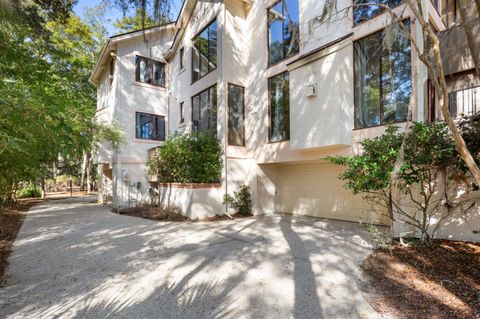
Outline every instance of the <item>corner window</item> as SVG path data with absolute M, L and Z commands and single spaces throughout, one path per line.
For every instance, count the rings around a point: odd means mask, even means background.
M 244 121 L 245 117 L 244 108 L 244 88 L 240 86 L 232 84 L 228 84 L 228 145 L 241 146 L 245 146 L 245 134 Z
M 354 0 L 352 4 L 370 4 L 372 5 L 360 6 L 354 6 L 353 11 L 353 18 L 354 24 L 358 24 L 364 21 L 371 19 L 376 16 L 384 12 L 384 9 L 380 6 L 376 6 L 373 4 L 387 5 L 390 7 L 394 7 L 399 5 L 405 0 Z
M 165 87 L 165 64 L 161 62 L 156 61 L 140 56 L 135 56 L 136 70 L 136 81 L 138 82 L 147 83 L 158 86 Z
M 299 0 L 281 0 L 268 9 L 268 52 L 269 50 L 268 64 L 271 65 L 296 54 L 299 52 Z
M 137 112 L 136 115 L 136 139 L 158 140 L 165 141 L 165 117 L 157 115 L 145 113 Z
M 213 132 L 216 136 L 217 120 L 217 95 L 216 84 L 208 89 L 203 91 L 196 95 L 192 97 L 192 130 L 195 132 L 201 131 L 204 132 Z
M 196 81 L 215 69 L 217 64 L 217 23 L 218 22 L 214 21 L 205 28 L 193 39 L 192 58 L 192 82 Z
M 382 30 L 355 42 L 354 43 L 354 76 L 355 90 L 354 94 L 355 114 L 355 128 L 363 128 L 382 125 L 392 122 L 401 122 L 407 120 L 409 103 L 412 91 L 412 73 L 410 40 L 400 32 L 394 35 L 393 42 L 387 47 L 384 42 L 385 32 Z
M 184 68 L 184 48 L 182 48 L 184 47 L 180 48 L 179 53 L 179 62 L 180 70 L 183 70 Z
M 180 124 L 184 123 L 184 102 L 181 102 L 179 106 L 180 118 Z
M 269 112 L 269 130 L 269 138 L 270 142 L 276 142 L 289 140 L 290 136 L 290 127 L 289 104 L 289 72 L 285 72 L 268 79 L 268 85 L 270 101 Z

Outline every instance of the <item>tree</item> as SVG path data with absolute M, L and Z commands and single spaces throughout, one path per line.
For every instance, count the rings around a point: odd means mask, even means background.
M 346 167 L 345 171 L 340 175 L 340 179 L 346 181 L 345 187 L 355 194 L 363 194 L 367 200 L 374 202 L 384 208 L 390 221 L 404 223 L 413 227 L 419 231 L 421 241 L 428 244 L 444 221 L 456 213 L 465 211 L 474 207 L 476 200 L 469 195 L 476 189 L 469 181 L 466 172 L 458 164 L 460 159 L 450 134 L 444 123 L 413 123 L 406 133 L 399 133 L 397 126 L 389 125 L 385 133 L 377 138 L 362 140 L 363 154 L 351 157 L 342 156 L 329 158 L 332 163 Z M 466 125 L 464 131 L 466 135 L 473 133 Z M 378 210 L 377 214 L 384 214 Z
M 312 22 L 314 24 L 322 24 L 339 18 L 347 18 L 349 10 L 363 8 L 379 8 L 380 11 L 386 11 L 392 20 L 391 23 L 390 32 L 400 32 L 410 40 L 412 48 L 427 70 L 437 93 L 441 112 L 455 143 L 458 152 L 478 184 L 480 184 L 480 169 L 464 141 L 454 122 L 449 110 L 449 105 L 448 88 L 443 66 L 443 60 L 442 53 L 440 49 L 440 41 L 437 32 L 424 16 L 424 9 L 422 5 L 423 1 L 417 0 L 405 0 L 406 5 L 412 13 L 414 19 L 419 23 L 422 33 L 422 38 L 417 41 L 411 34 L 409 29 L 403 22 L 404 18 L 403 13 L 397 14 L 389 5 L 374 3 L 365 3 L 359 1 L 340 10 L 337 10 L 337 0 L 327 0 L 321 15 L 315 18 Z M 463 28 L 469 28 L 472 24 L 465 24 Z M 472 53 L 478 56 L 479 51 Z M 424 44 L 430 43 L 428 47 Z
M 117 19 L 114 25 L 117 28 L 122 32 L 127 32 L 139 30 L 150 27 L 170 22 L 167 17 L 162 16 L 158 19 L 153 18 L 151 15 L 141 9 L 143 8 L 137 8 L 133 16 L 124 16 L 120 19 Z

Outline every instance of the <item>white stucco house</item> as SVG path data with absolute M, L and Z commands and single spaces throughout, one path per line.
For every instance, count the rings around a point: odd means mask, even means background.
M 383 31 L 390 20 L 388 14 L 373 10 L 346 10 L 345 14 L 327 23 L 318 23 L 326 0 L 185 0 L 177 20 L 173 23 L 111 37 L 102 50 L 91 79 L 98 87 L 97 121 L 120 123 L 126 132 L 128 143 L 120 152 L 112 152 L 106 144 L 101 149 L 97 158 L 101 197 L 117 207 L 132 206 L 144 199 L 151 184 L 145 167 L 150 153 L 175 131 L 194 130 L 214 130 L 224 148 L 224 171 L 219 185 L 176 185 L 159 189 L 173 205 L 180 207 L 184 213 L 193 218 L 222 214 L 225 210 L 222 200 L 224 194 L 246 184 L 251 188 L 254 214 L 289 213 L 368 223 L 386 223 L 371 213 L 372 207 L 361 198 L 344 189 L 337 177 L 342 170 L 324 160 L 327 156 L 357 154 L 360 140 L 382 134 L 388 121 L 406 123 L 410 111 L 413 120 L 423 121 L 431 119 L 436 114 L 430 103 L 427 71 L 419 62 L 408 41 L 399 36 L 390 50 L 382 50 Z M 449 27 L 449 1 L 422 0 L 428 20 L 440 31 Z M 478 235 L 471 230 L 480 229 L 480 219 L 468 225 L 459 224 L 453 232 L 447 229 L 439 234 L 445 237 L 478 240 Z M 414 38 L 421 37 L 421 31 L 400 0 L 390 0 L 395 11 L 404 16 Z M 339 0 L 337 9 L 348 8 L 353 0 Z M 379 94 L 373 97 L 370 90 L 377 90 Z M 380 61 L 387 61 L 381 68 Z

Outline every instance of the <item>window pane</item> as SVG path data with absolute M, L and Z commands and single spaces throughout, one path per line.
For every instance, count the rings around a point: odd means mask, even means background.
M 380 125 L 380 81 L 381 47 L 381 33 L 376 33 L 354 43 L 355 61 L 355 128 L 360 128 Z
M 150 139 L 152 138 L 153 126 L 152 119 L 151 115 L 142 113 L 136 113 L 136 137 L 142 139 Z
M 208 54 L 210 63 L 209 65 L 209 69 L 210 71 L 214 69 L 215 69 L 217 62 L 217 22 L 215 21 L 209 26 L 208 31 L 209 41 Z
M 390 48 L 384 48 L 382 54 L 382 82 L 383 114 L 382 123 L 386 124 L 389 122 L 399 122 L 406 121 L 408 116 L 408 109 L 412 88 L 410 41 L 401 34 L 397 34 L 395 40 Z
M 198 49 L 194 48 L 192 50 L 192 80 L 195 81 L 199 79 L 200 77 L 199 57 Z
M 368 6 L 360 6 L 354 7 L 353 11 L 353 15 L 354 23 L 357 24 L 363 21 L 368 20 L 379 14 L 383 12 L 383 8 L 378 6 L 370 5 Z M 388 5 L 392 7 L 399 5 L 404 0 L 354 0 L 354 4 L 381 4 Z
M 201 123 L 200 122 L 200 127 L 203 132 L 208 131 L 209 127 L 209 94 L 208 90 L 201 92 L 200 95 L 200 105 L 201 115 L 200 119 Z
M 270 107 L 270 141 L 273 142 L 281 141 L 289 139 L 289 86 L 288 73 L 286 72 L 269 79 Z
M 153 116 L 154 122 L 154 132 L 152 138 L 154 139 L 161 140 L 165 140 L 165 118 L 162 116 Z
M 362 128 L 386 124 L 390 122 L 399 122 L 407 120 L 408 114 L 408 108 L 412 91 L 411 60 L 411 51 L 409 39 L 399 31 L 392 35 L 391 41 L 385 41 L 385 32 L 382 30 L 354 43 L 355 93 L 354 99 L 355 105 L 355 128 Z
M 192 97 L 192 120 L 198 122 L 200 119 L 200 95 L 199 95 Z
M 275 63 L 283 59 L 283 16 L 282 1 L 281 1 L 275 5 L 268 10 L 268 16 L 269 38 L 269 64 Z
M 199 34 L 193 39 L 194 47 L 192 57 L 192 81 L 195 81 L 204 76 L 214 69 L 216 68 L 217 58 L 217 24 L 215 20 Z
M 165 86 L 165 68 L 163 63 L 158 62 L 154 62 L 153 65 L 154 75 L 154 79 L 153 84 L 161 86 Z
M 283 27 L 284 47 L 284 57 L 289 57 L 299 52 L 299 5 L 298 0 L 284 0 L 284 12 L 285 22 Z
M 228 145 L 244 146 L 244 91 L 243 87 L 237 86 L 229 83 L 228 90 Z
M 216 86 L 213 87 L 209 89 L 210 93 L 210 129 L 216 136 L 217 128 L 217 93 Z

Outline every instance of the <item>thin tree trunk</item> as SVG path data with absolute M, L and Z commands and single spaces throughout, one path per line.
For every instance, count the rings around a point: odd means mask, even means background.
M 85 151 L 86 165 L 86 170 L 85 168 L 86 174 L 87 192 L 87 194 L 90 194 L 92 190 L 91 187 L 91 168 L 92 170 L 91 164 L 91 160 L 90 155 L 89 157 Z M 83 188 L 82 189 L 83 191 Z
M 41 184 L 41 190 L 42 188 L 41 194 L 41 198 L 45 198 L 46 196 L 45 183 L 45 179 L 46 178 L 42 177 Z
M 478 49 L 473 32 L 473 28 L 476 24 L 473 23 L 472 19 L 469 19 L 468 14 L 466 11 L 466 0 L 458 0 L 457 5 L 458 10 L 462 24 L 462 26 L 465 32 L 468 44 L 474 65 L 476 72 L 477 76 L 480 76 L 480 57 Z
M 85 190 L 85 179 L 87 174 L 87 169 L 88 155 L 86 151 L 84 149 L 83 151 L 83 157 L 81 170 L 80 189 L 81 191 Z M 88 189 L 88 186 L 87 187 Z

